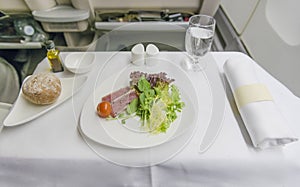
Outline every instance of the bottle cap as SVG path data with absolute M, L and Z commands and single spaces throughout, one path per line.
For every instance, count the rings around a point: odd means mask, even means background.
M 51 40 L 49 40 L 45 42 L 45 44 L 47 49 L 51 49 L 55 48 L 55 45 L 53 41 Z

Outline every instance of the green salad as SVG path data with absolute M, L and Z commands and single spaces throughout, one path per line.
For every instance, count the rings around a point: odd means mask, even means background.
M 138 97 L 132 100 L 127 106 L 126 110 L 122 113 L 115 117 L 115 119 L 121 119 L 122 123 L 126 123 L 126 119 L 137 116 L 141 119 L 141 125 L 145 130 L 154 134 L 165 133 L 170 126 L 177 118 L 177 113 L 182 111 L 184 104 L 181 100 L 179 89 L 173 84 L 167 81 L 161 80 L 158 78 L 155 82 L 155 84 L 149 82 L 144 75 L 138 79 L 137 83 L 132 86 L 136 91 Z

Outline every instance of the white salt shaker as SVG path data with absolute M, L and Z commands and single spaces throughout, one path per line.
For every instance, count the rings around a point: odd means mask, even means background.
M 159 49 L 153 44 L 149 44 L 148 46 L 147 44 L 146 50 L 146 54 L 145 61 L 146 65 L 153 66 L 158 64 L 158 60 L 157 57 L 159 53 Z
M 131 53 L 131 62 L 136 65 L 144 65 L 145 61 L 145 57 L 144 56 L 145 52 L 144 45 L 142 44 L 137 44 L 132 48 Z

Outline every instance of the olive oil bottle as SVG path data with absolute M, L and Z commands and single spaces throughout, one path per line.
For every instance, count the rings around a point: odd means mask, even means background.
M 57 73 L 55 72 L 60 72 L 64 71 L 64 66 L 63 68 L 62 62 L 60 56 L 60 51 L 55 48 L 55 45 L 53 41 L 51 40 L 49 40 L 45 42 L 46 47 L 47 51 L 47 57 L 51 67 L 52 72 Z

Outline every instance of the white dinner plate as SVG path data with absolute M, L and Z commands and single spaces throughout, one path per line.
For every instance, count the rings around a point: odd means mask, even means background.
M 80 122 L 80 129 L 85 136 L 98 143 L 115 148 L 134 149 L 153 147 L 161 144 L 173 139 L 181 135 L 189 129 L 193 127 L 197 120 L 198 105 L 198 101 L 196 93 L 192 83 L 184 71 L 178 66 L 173 63 L 163 59 L 157 59 L 159 62 L 159 66 L 136 66 L 129 63 L 119 67 L 117 74 L 112 72 L 110 76 L 102 81 L 103 80 L 98 80 L 99 83 L 84 105 L 81 115 Z M 126 122 L 126 125 L 121 124 L 118 120 L 108 120 L 98 117 L 96 110 L 97 105 L 101 100 L 102 97 L 112 92 L 129 85 L 130 80 L 129 76 L 132 71 L 142 71 L 148 73 L 154 73 L 165 72 L 167 73 L 167 77 L 175 79 L 174 83 L 180 90 L 182 101 L 186 104 L 182 112 L 178 114 L 178 118 L 171 124 L 166 133 L 162 133 L 154 135 L 147 132 L 139 131 L 137 130 L 137 126 L 141 126 L 139 120 L 132 119 Z
M 76 81 L 74 81 L 74 78 L 60 78 L 62 86 L 62 90 L 61 94 L 56 102 L 52 104 L 48 105 L 37 105 L 30 102 L 24 98 L 24 97 L 21 90 L 16 101 L 11 109 L 10 113 L 8 115 L 4 121 L 4 126 L 15 126 L 23 124 L 36 118 L 44 114 L 62 103 L 75 94 L 83 85 L 87 80 L 87 76 L 80 76 L 76 77 Z

